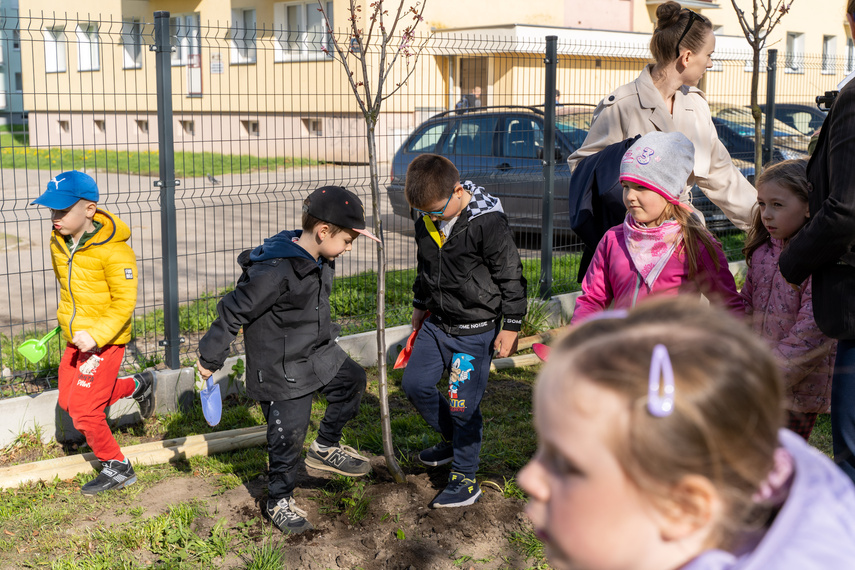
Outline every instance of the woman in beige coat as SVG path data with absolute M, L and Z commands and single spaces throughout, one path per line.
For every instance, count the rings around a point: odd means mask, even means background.
M 715 42 L 711 22 L 705 17 L 683 8 L 677 2 L 669 1 L 657 7 L 657 27 L 651 40 L 650 48 L 656 63 L 645 67 L 637 79 L 620 87 L 600 102 L 594 113 L 591 128 L 582 146 L 567 159 L 572 171 L 580 160 L 614 143 L 656 130 L 667 132 L 680 131 L 695 145 L 695 165 L 688 185 L 696 184 L 724 213 L 739 228 L 745 230 L 750 226 L 752 209 L 756 201 L 756 190 L 734 165 L 728 152 L 718 138 L 704 94 L 696 86 L 707 69 L 711 67 Z

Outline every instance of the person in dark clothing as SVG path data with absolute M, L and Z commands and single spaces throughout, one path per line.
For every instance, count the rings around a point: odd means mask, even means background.
M 440 443 L 419 453 L 419 461 L 430 466 L 452 463 L 448 486 L 429 504 L 433 508 L 471 505 L 479 499 L 480 490 L 476 481 L 482 434 L 480 402 L 484 394 L 494 348 L 500 358 L 515 352 L 519 331 L 527 308 L 525 280 L 520 259 L 500 201 L 469 182 L 460 183 L 458 171 L 448 158 L 424 153 L 412 161 L 407 172 L 405 195 L 410 205 L 423 216 L 415 221 L 415 237 L 417 244 L 417 274 L 413 287 L 414 295 L 412 325 L 419 332 L 401 384 L 404 392 L 430 426 L 443 436 Z M 448 400 L 435 386 L 445 370 L 449 372 Z
M 814 318 L 821 331 L 829 337 L 839 341 L 833 371 L 831 395 L 831 420 L 834 460 L 849 477 L 855 481 L 855 293 L 855 176 L 855 164 L 852 159 L 855 144 L 855 72 L 838 84 L 839 94 L 830 109 L 807 167 L 809 210 L 809 219 L 802 229 L 790 239 L 778 258 L 781 275 L 791 284 L 800 285 L 810 277 L 812 281 Z M 848 0 L 846 17 L 851 31 L 855 34 L 855 0 Z
M 361 234 L 380 241 L 365 229 L 364 210 L 361 199 L 343 187 L 327 186 L 314 191 L 303 203 L 302 231 L 284 231 L 266 239 L 262 245 L 239 254 L 238 260 L 243 272 L 234 290 L 223 297 L 217 307 L 218 317 L 200 342 L 197 367 L 204 380 L 223 366 L 234 338 L 243 326 L 247 357 L 246 388 L 248 396 L 260 402 L 268 427 L 269 478 L 267 503 L 261 514 L 283 532 L 299 533 L 313 528 L 304 511 L 295 506 L 293 496 L 297 468 L 309 424 L 313 394 L 318 392 L 325 395 L 328 405 L 316 439 L 307 451 L 306 466 L 347 476 L 362 476 L 370 471 L 369 461 L 350 447 L 340 445 L 344 425 L 357 414 L 366 383 L 365 371 L 336 343 L 340 328 L 331 321 L 329 298 L 332 286 L 335 258 L 351 249 L 352 241 Z

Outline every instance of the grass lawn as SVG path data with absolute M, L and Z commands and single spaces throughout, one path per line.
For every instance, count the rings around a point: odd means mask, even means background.
M 129 569 L 153 565 L 164 568 L 247 568 L 270 569 L 322 567 L 288 563 L 288 555 L 303 548 L 301 537 L 286 538 L 259 521 L 257 508 L 246 504 L 236 511 L 228 501 L 246 488 L 264 489 L 267 455 L 263 445 L 252 448 L 154 466 L 137 466 L 138 483 L 120 492 L 92 499 L 81 495 L 78 488 L 93 475 L 81 475 L 71 481 L 53 481 L 0 492 L 0 569 L 21 567 L 88 570 Z M 428 472 L 414 459 L 420 450 L 439 441 L 438 436 L 429 429 L 400 390 L 401 371 L 393 371 L 390 380 L 390 407 L 396 454 L 411 483 L 407 485 L 390 484 L 377 474 L 357 480 L 340 477 L 301 484 L 296 493 L 302 507 L 310 507 L 313 524 L 322 526 L 329 547 L 352 527 L 359 540 L 393 533 L 392 545 L 402 553 L 376 545 L 392 559 L 430 542 L 432 531 L 423 524 L 426 501 L 412 499 L 414 481 L 428 482 Z M 547 568 L 542 547 L 520 515 L 523 494 L 514 482 L 515 474 L 535 452 L 536 440 L 531 424 L 531 390 L 537 371 L 536 367 L 493 372 L 482 407 L 485 419 L 480 480 L 493 481 L 496 489 L 477 506 L 510 509 L 503 522 L 509 529 L 494 531 L 491 556 L 460 543 L 443 568 Z M 198 405 L 187 412 L 153 417 L 140 424 L 115 432 L 122 447 L 155 439 L 209 432 Z M 369 370 L 369 387 L 357 417 L 347 425 L 344 442 L 370 455 L 382 455 L 377 384 Z M 0 463 L 9 464 L 85 451 L 40 444 L 34 434 L 23 434 L 14 445 L 0 452 Z M 258 404 L 232 396 L 226 402 L 222 421 L 214 430 L 265 425 Z M 325 403 L 315 401 L 307 442 L 314 440 Z M 153 496 L 168 494 L 162 508 L 152 508 Z M 459 509 L 431 511 L 443 516 L 463 516 Z M 205 488 L 206 497 L 194 496 L 193 490 Z M 397 507 L 389 507 L 395 494 L 400 500 Z M 434 483 L 446 474 L 429 474 Z M 367 518 L 372 508 L 379 518 Z M 437 530 L 446 523 L 432 523 Z M 362 567 L 358 564 L 332 567 Z

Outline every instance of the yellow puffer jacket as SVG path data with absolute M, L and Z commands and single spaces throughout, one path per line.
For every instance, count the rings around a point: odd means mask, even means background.
M 133 251 L 127 242 L 131 234 L 129 227 L 119 219 L 105 210 L 97 209 L 94 220 L 101 223 L 102 227 L 82 247 L 71 253 L 63 237 L 54 230 L 51 240 L 51 252 L 54 271 L 60 284 L 60 299 L 57 315 L 65 339 L 70 342 L 74 332 L 85 331 L 91 335 L 99 347 L 115 344 L 124 344 L 131 340 L 132 317 L 136 302 L 138 281 L 136 259 Z

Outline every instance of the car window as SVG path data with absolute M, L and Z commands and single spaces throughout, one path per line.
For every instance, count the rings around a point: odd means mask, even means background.
M 505 119 L 502 135 L 502 142 L 503 156 L 511 158 L 537 158 L 539 149 L 543 149 L 544 139 L 542 125 L 536 120 L 530 117 L 514 116 Z
M 493 156 L 493 142 L 496 129 L 497 117 L 467 117 L 462 119 L 458 119 L 451 128 L 443 144 L 440 154 L 448 155 Z
M 812 116 L 809 112 L 803 111 L 789 111 L 785 113 L 789 120 L 784 119 L 784 122 L 792 126 L 803 134 L 811 135 L 815 129 L 811 125 Z
M 429 153 L 434 152 L 437 144 L 446 128 L 447 123 L 437 123 L 428 126 L 415 134 L 407 148 L 407 152 L 418 153 Z

